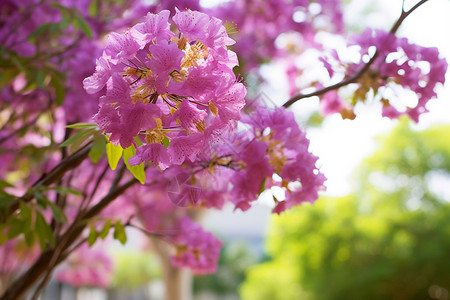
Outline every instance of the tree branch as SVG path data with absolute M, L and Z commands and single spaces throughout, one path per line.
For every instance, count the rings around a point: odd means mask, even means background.
M 370 66 L 375 62 L 379 55 L 379 51 L 376 51 L 369 61 L 357 72 L 353 76 L 345 78 L 342 81 L 319 90 L 310 93 L 304 94 L 298 94 L 294 96 L 287 101 L 281 106 L 287 108 L 296 102 L 302 99 L 322 95 L 332 90 L 335 90 L 352 83 L 355 83 L 365 72 L 369 70 Z M 398 30 L 400 26 L 403 22 L 409 15 L 423 4 L 429 0 L 422 0 L 419 2 L 408 11 L 404 11 L 403 6 L 402 7 L 402 12 L 400 16 L 396 22 L 392 27 L 390 31 L 391 34 L 395 34 Z
M 16 198 L 15 202 L 9 208 L 7 216 L 11 215 L 19 208 L 20 202 L 27 202 L 31 201 L 34 197 L 34 189 L 44 186 L 48 186 L 58 181 L 66 172 L 79 166 L 84 159 L 88 156 L 89 152 L 92 147 L 93 143 L 90 142 L 76 152 L 69 156 L 64 159 L 47 174 L 44 174 L 39 180 L 34 183 L 26 194 L 20 197 Z
M 2 296 L 0 300 L 18 300 L 22 298 L 25 292 L 41 278 L 45 273 L 50 265 L 56 265 L 63 261 L 67 256 L 63 255 L 67 249 L 80 237 L 89 220 L 97 215 L 108 205 L 131 186 L 138 182 L 134 177 L 122 185 L 117 187 L 112 188 L 110 192 L 106 196 L 102 198 L 100 202 L 78 217 L 75 220 L 58 241 L 54 249 L 47 250 L 43 252 L 34 264 L 23 274 L 11 284 Z

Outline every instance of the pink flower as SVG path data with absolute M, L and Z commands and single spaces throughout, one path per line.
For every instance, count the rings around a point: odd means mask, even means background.
M 101 58 L 97 59 L 95 73 L 91 76 L 84 79 L 83 82 L 84 87 L 87 93 L 92 94 L 100 91 L 104 87 L 111 75 L 111 68 L 108 60 L 103 57 L 99 57 Z
M 56 280 L 63 282 L 79 287 L 80 286 L 95 286 L 105 288 L 109 286 L 113 269 L 113 263 L 110 257 L 106 255 L 104 250 L 89 248 L 87 244 L 83 244 L 69 256 L 67 262 L 57 273 Z
M 149 12 L 146 17 L 145 22 L 136 24 L 130 31 L 132 35 L 136 40 L 141 47 L 142 48 L 147 44 L 154 40 L 156 42 L 168 40 L 175 34 L 170 31 L 170 25 L 168 20 L 170 13 L 168 10 L 163 10 L 157 14 L 153 14 Z
M 130 86 L 123 78 L 120 74 L 114 73 L 108 81 L 107 84 L 107 90 L 106 95 L 101 97 L 100 102 L 103 103 L 112 104 L 116 103 L 121 104 L 131 104 L 130 90 Z
M 104 55 L 109 58 L 112 63 L 116 64 L 121 61 L 125 61 L 134 57 L 137 51 L 142 48 L 136 40 L 130 33 L 129 31 L 124 32 L 126 33 L 120 34 L 113 32 L 109 34 L 107 39 L 108 43 L 104 51 Z
M 202 274 L 213 273 L 216 271 L 222 243 L 210 233 L 203 230 L 200 226 L 193 222 L 188 217 L 183 217 L 178 222 L 179 232 L 172 238 L 177 248 L 177 252 L 171 259 L 173 265 L 180 267 L 186 267 L 191 269 L 196 274 Z
M 244 98 L 246 94 L 246 90 L 244 85 L 240 83 L 235 83 L 230 86 L 224 87 L 216 92 L 215 98 L 213 99 L 213 103 L 217 106 L 219 115 L 221 119 L 225 122 L 232 120 L 240 120 L 240 111 L 245 105 Z
M 170 164 L 170 157 L 166 150 L 164 146 L 160 144 L 152 143 L 154 144 L 144 145 L 136 149 L 136 154 L 132 157 L 128 161 L 130 165 L 137 165 L 143 162 L 148 161 L 153 162 L 159 166 L 161 170 L 165 170 Z
M 173 138 L 168 148 L 168 152 L 171 158 L 171 163 L 178 165 L 182 164 L 186 159 L 193 161 L 198 153 L 203 147 L 204 142 L 203 135 L 199 133 L 195 133 L 185 136 L 180 136 Z
M 210 17 L 202 13 L 187 10 L 183 12 L 177 11 L 173 19 L 180 33 L 176 36 L 171 31 L 168 23 L 169 11 L 163 11 L 156 15 L 148 14 L 144 23 L 140 23 L 123 33 L 112 33 L 109 37 L 108 43 L 93 75 L 85 80 L 85 87 L 89 93 L 99 91 L 106 85 L 106 94 L 100 97 L 100 110 L 93 118 L 113 143 L 119 144 L 124 148 L 128 147 L 139 134 L 144 144 L 142 149 L 137 151 L 133 163 L 141 163 L 145 158 L 164 168 L 168 167 L 167 156 L 169 156 L 171 164 L 180 165 L 187 160 L 193 162 L 205 146 L 206 135 L 210 135 L 211 131 L 229 130 L 233 127 L 226 125 L 240 119 L 240 110 L 244 107 L 245 87 L 237 81 L 232 69 L 237 63 L 236 55 L 226 48 L 234 42 L 229 38 L 220 20 Z M 225 126 L 217 126 L 216 118 L 217 114 Z M 148 147 L 153 144 L 161 145 Z
M 208 32 L 207 29 L 210 22 L 210 17 L 207 15 L 200 12 L 188 10 L 180 11 L 176 7 L 176 13 L 173 19 L 174 22 L 186 38 L 190 40 L 205 40 Z
M 436 87 L 445 83 L 445 75 L 448 65 L 444 58 L 440 58 L 437 49 L 424 47 L 410 43 L 406 38 L 399 38 L 388 32 L 377 30 L 373 31 L 368 29 L 355 39 L 355 43 L 361 47 L 361 52 L 362 56 L 367 53 L 369 48 L 375 46 L 378 54 L 378 57 L 369 70 L 371 74 L 373 83 L 369 82 L 367 78 L 363 78 L 360 83 L 363 87 L 358 91 L 374 89 L 377 94 L 378 87 L 390 88 L 388 85 L 398 85 L 415 93 L 418 97 L 417 105 L 411 107 L 404 105 L 398 109 L 384 105 L 382 115 L 392 118 L 397 118 L 404 114 L 410 116 L 413 120 L 417 122 L 420 114 L 427 112 L 426 105 L 429 100 L 436 97 Z M 356 67 L 360 68 L 366 63 L 360 62 Z M 388 99 L 382 99 L 382 101 L 391 101 Z M 361 99 L 361 94 L 357 96 Z M 352 69 L 358 69 L 353 66 Z
M 192 132 L 199 132 L 199 128 L 199 124 L 205 120 L 203 119 L 207 116 L 207 112 L 205 110 L 201 110 L 187 100 L 181 102 L 180 106 L 176 112 L 175 111 L 174 117 L 179 120 L 182 127 Z M 204 130 L 202 129 L 200 131 Z
M 345 104 L 338 94 L 337 91 L 333 90 L 325 94 L 320 100 L 321 111 L 323 115 L 327 115 L 341 112 L 343 108 L 344 110 Z
M 281 108 L 272 111 L 264 108 L 257 108 L 252 114 L 242 119 L 252 127 L 253 135 L 243 135 L 240 140 L 243 144 L 246 139 L 251 141 L 241 147 L 239 154 L 234 158 L 243 162 L 245 168 L 232 177 L 231 181 L 233 185 L 231 201 L 236 204 L 236 208 L 247 209 L 251 207 L 249 203 L 255 200 L 261 192 L 274 186 L 282 187 L 285 191 L 286 196 L 284 200 L 275 199 L 276 205 L 273 212 L 279 213 L 285 209 L 306 202 L 314 202 L 318 197 L 318 191 L 324 189 L 325 178 L 316 167 L 317 158 L 308 151 L 309 142 L 296 123 L 293 113 Z M 277 174 L 283 180 L 281 185 L 272 179 L 273 174 Z

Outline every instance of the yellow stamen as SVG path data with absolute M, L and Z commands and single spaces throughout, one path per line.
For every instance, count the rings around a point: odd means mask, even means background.
M 145 140 L 147 144 L 157 143 L 161 143 L 166 136 L 163 131 L 162 124 L 162 120 L 159 118 L 155 118 L 155 120 L 157 127 L 150 130 L 147 130 L 145 134 Z

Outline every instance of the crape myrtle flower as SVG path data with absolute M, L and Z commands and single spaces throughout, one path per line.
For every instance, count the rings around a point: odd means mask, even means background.
M 179 218 L 177 226 L 179 228 L 179 232 L 171 238 L 177 249 L 176 254 L 171 257 L 172 265 L 180 267 L 188 267 L 196 274 L 216 273 L 217 268 L 217 264 L 222 246 L 222 242 L 219 240 L 211 233 L 204 231 L 202 227 L 191 220 L 187 217 L 184 217 L 180 219 Z
M 349 114 L 349 108 L 359 102 L 363 102 L 373 94 L 382 104 L 382 116 L 394 119 L 406 115 L 416 122 L 421 114 L 428 111 L 426 107 L 429 100 L 437 96 L 436 90 L 439 85 L 443 85 L 445 81 L 445 76 L 448 65 L 447 61 L 439 55 L 438 49 L 434 47 L 424 47 L 409 42 L 407 38 L 400 38 L 386 31 L 367 29 L 362 34 L 353 37 L 349 46 L 359 46 L 359 62 L 347 64 L 341 62 L 337 54 L 327 58 L 320 58 L 332 78 L 335 71 L 331 65 L 339 65 L 344 66 L 348 74 L 357 74 L 369 61 L 376 52 L 377 56 L 368 69 L 356 81 L 357 87 L 353 95 L 353 103 L 343 103 L 336 92 L 330 92 L 324 95 L 321 99 L 324 114 L 339 112 L 344 116 L 349 115 L 354 116 L 353 112 Z M 411 92 L 411 101 L 405 101 L 403 96 L 394 96 L 403 90 Z
M 293 206 L 307 202 L 312 203 L 318 198 L 318 192 L 325 189 L 324 184 L 325 178 L 316 166 L 317 157 L 309 152 L 309 141 L 295 120 L 293 113 L 281 108 L 272 110 L 260 106 L 250 114 L 242 117 L 241 122 L 247 125 L 249 129 L 237 134 L 222 134 L 223 143 L 218 143 L 210 147 L 210 152 L 199 154 L 196 161 L 192 163 L 188 161 L 175 170 L 170 167 L 170 174 L 166 176 L 167 169 L 161 176 L 171 183 L 166 186 L 170 199 L 175 205 L 185 207 L 195 207 L 220 208 L 228 201 L 232 202 L 236 209 L 248 210 L 264 191 L 270 191 L 275 187 L 285 192 L 280 198 L 279 194 L 272 194 L 275 206 L 273 212 L 279 213 Z
M 183 173 L 182 167 L 175 166 L 162 173 L 164 180 L 158 180 L 157 184 L 150 186 L 135 185 L 130 191 L 130 195 L 135 196 L 134 203 L 136 206 L 136 215 L 145 230 L 152 233 L 159 234 L 163 234 L 165 240 L 174 246 L 174 250 L 171 261 L 174 266 L 182 267 L 191 269 L 194 273 L 198 274 L 215 273 L 222 243 L 210 233 L 203 230 L 201 226 L 197 224 L 188 217 L 189 212 L 185 208 L 175 205 L 173 200 L 170 195 L 178 191 L 171 190 L 169 176 L 176 176 Z M 158 172 L 155 168 L 149 172 Z M 153 201 L 147 201 L 150 197 Z
M 356 44 L 360 45 L 362 54 L 366 54 L 371 46 L 375 46 L 379 56 L 373 65 L 370 74 L 374 74 L 372 81 L 372 87 L 376 93 L 377 86 L 391 86 L 398 85 L 413 92 L 417 95 L 417 103 L 414 105 L 402 105 L 403 107 L 396 106 L 396 99 L 383 99 L 383 116 L 394 118 L 406 114 L 417 123 L 419 115 L 428 111 L 425 106 L 429 100 L 436 97 L 436 87 L 440 84 L 444 84 L 445 80 L 445 75 L 448 65 L 445 59 L 439 57 L 438 49 L 434 47 L 423 47 L 409 42 L 407 38 L 399 38 L 388 32 L 377 30 L 370 30 L 368 29 L 355 39 Z
M 68 258 L 66 262 L 57 269 L 56 279 L 61 282 L 64 282 L 76 287 L 85 286 L 95 286 L 105 288 L 109 286 L 111 282 L 113 271 L 113 261 L 97 243 L 95 247 L 90 248 L 87 244 L 83 244 L 72 253 Z
M 309 141 L 304 133 L 299 127 L 292 112 L 288 112 L 283 107 L 272 110 L 264 108 L 257 108 L 254 112 L 244 117 L 241 121 L 251 126 L 251 131 L 244 134 L 240 137 L 241 143 L 246 146 L 233 159 L 240 161 L 244 168 L 230 179 L 233 185 L 230 199 L 239 208 L 243 210 L 250 208 L 250 203 L 255 200 L 264 190 L 268 190 L 274 187 L 280 187 L 284 192 L 284 199 L 279 199 L 273 194 L 275 205 L 273 212 L 278 214 L 287 209 L 305 202 L 313 203 L 318 197 L 318 191 L 325 189 L 324 184 L 325 178 L 316 166 L 317 157 L 308 151 Z
M 238 39 L 235 48 L 244 63 L 246 70 L 257 68 L 262 64 L 275 58 L 283 58 L 293 49 L 282 48 L 277 44 L 277 39 L 284 34 L 293 33 L 299 33 L 298 38 L 302 39 L 303 44 L 309 47 L 319 48 L 321 47 L 315 40 L 316 33 L 323 30 L 339 33 L 343 32 L 343 19 L 340 1 L 336 0 L 250 0 L 226 1 L 212 10 L 212 13 L 221 19 L 234 23 L 239 31 Z
M 98 60 L 95 73 L 84 80 L 84 87 L 89 94 L 104 90 L 99 100 L 99 110 L 94 119 L 112 143 L 126 148 L 134 144 L 137 149 L 136 154 L 131 160 L 131 164 L 139 164 L 145 161 L 151 161 L 164 169 L 172 164 L 181 165 L 185 160 L 194 161 L 198 153 L 208 146 L 208 132 L 211 126 L 218 128 L 217 123 L 227 124 L 239 120 L 246 93 L 244 85 L 237 80 L 232 70 L 237 64 L 237 56 L 226 48 L 235 42 L 228 37 L 227 33 L 220 20 L 202 13 L 188 10 L 182 11 L 177 10 L 172 20 L 179 30 L 176 34 L 170 30 L 169 11 L 162 11 L 157 14 L 148 13 L 144 22 L 136 25 L 122 33 L 111 33 L 107 39 L 107 44 L 102 55 Z M 137 147 L 135 137 L 140 138 L 144 145 Z

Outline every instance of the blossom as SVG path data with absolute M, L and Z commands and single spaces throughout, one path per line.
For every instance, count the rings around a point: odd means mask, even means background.
M 365 97 L 366 92 L 372 89 L 377 93 L 380 87 L 387 88 L 398 86 L 411 91 L 417 96 L 417 103 L 412 105 L 405 105 L 393 97 L 389 99 L 383 98 L 383 115 L 392 118 L 397 118 L 402 115 L 406 114 L 412 119 L 417 122 L 420 115 L 428 111 L 425 107 L 429 100 L 436 97 L 436 89 L 439 85 L 443 85 L 445 81 L 445 75 L 448 65 L 447 61 L 439 56 L 438 48 L 430 47 L 423 47 L 409 42 L 407 38 L 399 38 L 388 32 L 377 30 L 373 31 L 368 29 L 359 36 L 354 39 L 354 43 L 360 46 L 362 55 L 367 54 L 369 48 L 375 46 L 378 56 L 368 72 L 369 75 L 363 76 L 359 81 L 361 87 L 356 91 L 362 94 L 360 97 Z M 360 62 L 357 66 L 361 68 L 365 62 Z M 355 69 L 355 65 L 351 68 Z
M 197 224 L 193 222 L 187 217 L 184 217 L 179 220 L 178 225 L 179 231 L 172 239 L 177 248 L 177 253 L 170 259 L 175 266 L 190 268 L 194 273 L 199 274 L 214 273 L 217 268 L 217 264 L 220 252 L 220 248 L 222 247 L 222 242 L 216 238 L 210 233 L 205 231 Z
M 298 126 L 292 113 L 282 108 L 271 110 L 264 108 L 258 108 L 250 114 L 244 117 L 242 121 L 251 126 L 251 133 L 242 134 L 237 140 L 242 144 L 234 159 L 242 162 L 243 168 L 230 178 L 233 185 L 231 192 L 231 201 L 239 208 L 243 210 L 249 209 L 251 205 L 263 191 L 275 186 L 282 188 L 285 192 L 285 199 L 277 199 L 274 195 L 275 207 L 273 212 L 280 213 L 284 210 L 304 202 L 314 202 L 318 197 L 318 191 L 326 189 L 323 184 L 325 179 L 316 166 L 317 157 L 308 152 L 309 142 L 304 133 Z M 281 178 L 281 183 L 273 179 L 274 174 Z
M 181 11 L 177 10 L 173 20 L 179 31 L 178 36 L 170 31 L 169 11 L 162 11 L 158 14 L 147 14 L 145 21 L 136 25 L 122 33 L 111 33 L 102 56 L 98 59 L 95 73 L 83 82 L 88 93 L 98 92 L 106 85 L 106 91 L 99 99 L 99 111 L 93 118 L 112 142 L 125 148 L 131 145 L 136 137 L 140 137 L 143 144 L 131 161 L 135 165 L 149 160 L 165 169 L 170 164 L 180 165 L 187 160 L 193 161 L 206 145 L 206 135 L 211 132 L 208 128 L 218 123 L 215 119 L 220 118 L 222 123 L 229 123 L 239 119 L 246 92 L 244 85 L 237 81 L 232 69 L 237 63 L 236 55 L 226 48 L 234 42 L 228 36 L 220 20 L 199 12 L 187 10 Z
M 95 72 L 92 76 L 88 77 L 83 80 L 84 88 L 88 94 L 92 94 L 100 91 L 104 87 L 108 80 L 111 76 L 111 72 L 110 65 L 107 59 L 101 56 L 96 63 L 96 67 Z
M 175 34 L 170 31 L 170 25 L 168 21 L 170 13 L 167 9 L 157 14 L 153 14 L 149 12 L 146 16 L 145 22 L 137 24 L 131 29 L 131 33 L 141 47 L 143 47 L 152 41 L 158 42 L 160 41 L 169 40 Z
M 322 115 L 326 115 L 334 113 L 338 113 L 342 111 L 343 110 L 345 106 L 345 102 L 340 98 L 337 92 L 338 91 L 330 91 L 323 96 L 320 101 Z
M 105 288 L 110 284 L 111 277 L 113 269 L 113 263 L 111 258 L 105 254 L 104 250 L 89 248 L 87 244 L 83 244 L 70 255 L 65 266 L 64 264 L 61 269 L 58 270 L 56 277 L 58 281 L 64 282 L 78 287 L 81 286 L 95 286 Z

